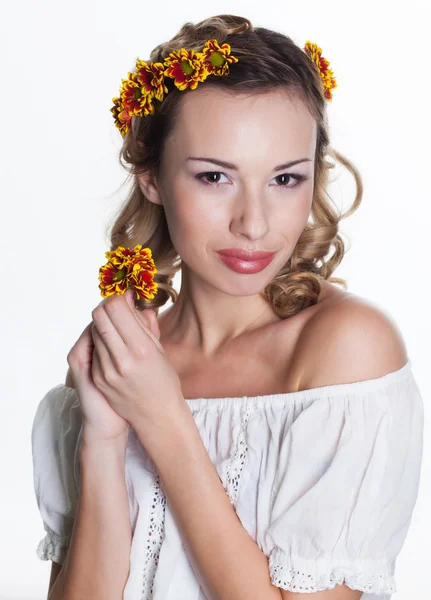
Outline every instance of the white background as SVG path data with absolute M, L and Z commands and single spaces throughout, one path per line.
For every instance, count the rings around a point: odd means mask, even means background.
M 393 317 L 402 331 L 429 419 L 430 379 L 430 278 L 428 257 L 430 234 L 430 118 L 429 1 L 407 3 L 333 0 L 252 3 L 232 0 L 213 3 L 76 0 L 72 2 L 27 1 L 4 4 L 1 19 L 1 186 L 2 298 L 1 391 L 2 411 L 1 446 L 0 599 L 41 600 L 46 598 L 51 562 L 42 562 L 35 555 L 36 546 L 44 533 L 33 489 L 30 433 L 37 405 L 48 389 L 65 380 L 67 353 L 90 319 L 92 309 L 99 303 L 98 268 L 105 263 L 104 252 L 110 247 L 104 229 L 127 190 L 119 188 L 126 177 L 116 159 L 122 142 L 109 109 L 136 57 L 148 59 L 153 46 L 173 36 L 185 21 L 196 22 L 215 14 L 230 13 L 248 17 L 254 25 L 280 30 L 302 47 L 307 39 L 319 44 L 339 83 L 328 107 L 333 146 L 354 162 L 365 180 L 362 207 L 340 227 L 350 249 L 334 276 L 346 277 L 350 291 L 376 302 Z M 424 600 L 430 596 L 430 449 L 426 431 L 421 486 L 408 537 L 396 564 L 397 600 Z M 354 199 L 353 178 L 339 166 L 337 180 L 331 190 L 334 200 L 346 210 Z

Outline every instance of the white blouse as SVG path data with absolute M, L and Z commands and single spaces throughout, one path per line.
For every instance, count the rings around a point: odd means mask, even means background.
M 268 567 L 272 583 L 280 588 L 300 593 L 331 589 L 344 582 L 350 588 L 363 591 L 362 600 L 389 600 L 396 589 L 394 575 L 396 558 L 404 544 L 417 498 L 422 460 L 424 413 L 421 395 L 413 375 L 410 358 L 403 367 L 379 378 L 272 395 L 213 398 L 186 399 L 208 453 L 243 526 L 268 559 Z M 130 570 L 123 596 L 124 600 L 202 600 L 206 598 L 190 562 L 153 463 L 131 426 L 126 457 L 126 478 L 133 536 L 130 557 Z M 80 404 L 76 390 L 60 384 L 47 392 L 38 405 L 32 429 L 32 447 L 35 494 L 46 534 L 35 551 L 40 559 L 63 563 L 74 521 L 79 493 L 80 475 L 79 448 L 82 434 Z

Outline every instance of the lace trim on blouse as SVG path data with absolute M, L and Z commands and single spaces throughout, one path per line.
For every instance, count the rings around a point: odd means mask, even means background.
M 37 556 L 42 560 L 51 560 L 60 564 L 64 562 L 69 544 L 71 535 L 61 536 L 56 533 L 45 524 L 46 535 L 39 543 L 36 550 Z
M 241 426 L 235 450 L 233 455 L 226 468 L 225 479 L 226 483 L 225 486 L 226 492 L 233 507 L 235 507 L 237 502 L 239 486 L 248 451 L 248 448 L 246 440 L 246 430 L 250 416 L 252 411 L 250 406 L 244 408 L 242 415 Z
M 146 555 L 142 583 L 142 591 L 141 600 L 151 599 L 153 596 L 153 586 L 155 574 L 158 565 L 160 552 L 165 535 L 164 527 L 166 504 L 166 498 L 160 483 L 160 476 L 156 473 L 153 485 L 153 497 L 147 531 Z
M 269 559 L 270 573 L 272 584 L 285 590 L 300 593 L 307 593 L 332 589 L 337 585 L 345 583 L 350 589 L 376 594 L 392 594 L 397 591 L 394 579 L 388 562 L 384 560 L 337 560 L 337 564 L 331 564 L 327 561 L 319 561 L 296 558 L 292 560 L 280 549 L 275 547 L 271 553 Z

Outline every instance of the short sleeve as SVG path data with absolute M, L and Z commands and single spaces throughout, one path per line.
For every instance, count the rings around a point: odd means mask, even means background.
M 272 495 L 269 523 L 265 536 L 271 580 L 276 587 L 299 593 L 307 593 L 331 589 L 343 583 L 352 589 L 374 594 L 391 594 L 397 591 L 394 576 L 396 558 L 405 542 L 418 492 L 422 459 L 424 414 L 422 398 L 411 371 L 410 362 L 401 369 L 378 379 L 326 387 L 332 392 L 313 401 L 297 417 L 282 439 Z
M 82 419 L 79 399 L 75 389 L 60 384 L 47 392 L 38 405 L 32 427 L 32 448 L 34 489 L 46 536 L 38 544 L 36 554 L 42 560 L 50 560 L 63 564 L 72 531 L 78 502 L 80 474 L 79 447 L 81 439 L 81 427 Z

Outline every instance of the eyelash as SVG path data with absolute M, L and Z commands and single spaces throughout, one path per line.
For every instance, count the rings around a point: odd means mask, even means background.
M 309 177 L 298 173 L 297 174 L 291 173 L 284 173 L 275 177 L 288 176 L 286 177 L 294 178 L 296 181 L 295 185 L 286 185 L 284 184 L 275 186 L 281 188 L 292 189 L 296 187 L 301 183 L 309 179 Z M 212 182 L 204 181 L 204 177 L 211 174 L 211 175 L 216 174 L 220 174 L 224 175 L 224 173 L 217 171 L 209 171 L 197 174 L 195 179 L 202 180 L 203 184 L 213 187 L 219 187 L 225 184 L 217 182 Z

